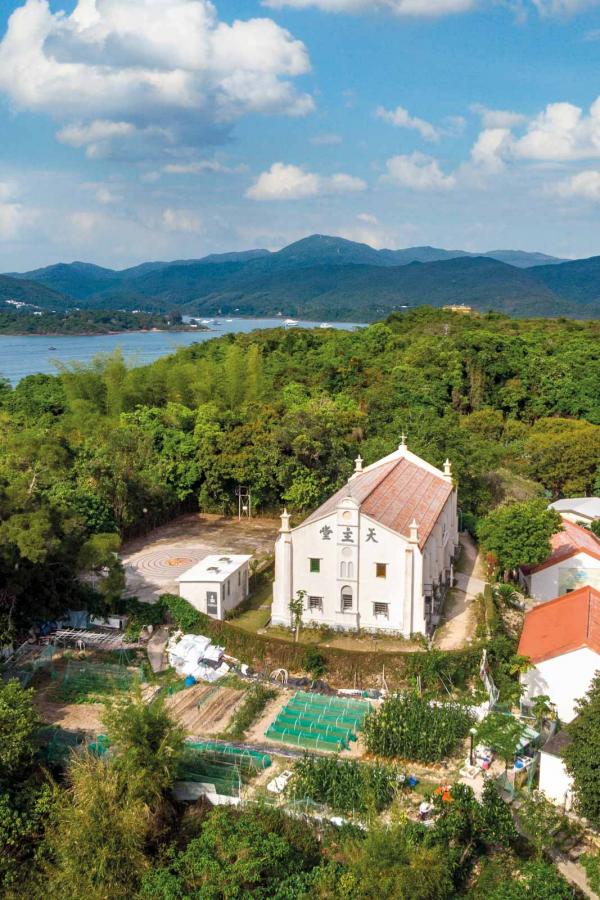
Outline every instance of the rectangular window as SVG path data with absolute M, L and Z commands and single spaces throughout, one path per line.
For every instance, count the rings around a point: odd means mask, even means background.
M 322 612 L 323 608 L 323 597 L 318 597 L 310 596 L 308 599 L 308 605 L 309 611 L 318 611 Z
M 217 615 L 218 613 L 217 592 L 207 592 L 206 599 L 207 597 L 207 613 L 210 615 Z
M 227 585 L 227 593 L 229 597 L 231 593 L 231 582 L 232 581 L 228 580 Z
M 373 607 L 374 616 L 379 616 L 389 618 L 389 603 L 382 603 L 374 602 Z
M 376 563 L 376 578 L 386 578 L 387 572 L 387 564 L 383 563 Z
M 239 570 L 238 573 L 238 586 L 242 585 L 241 584 L 241 570 Z
M 342 596 L 342 611 L 346 612 L 347 611 L 351 611 L 353 607 L 353 600 L 351 596 Z
M 321 562 L 320 558 L 310 558 L 310 573 L 320 573 L 320 562 Z

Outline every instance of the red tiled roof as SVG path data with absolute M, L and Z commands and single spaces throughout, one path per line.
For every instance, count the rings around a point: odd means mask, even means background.
M 542 603 L 526 614 L 517 654 L 529 657 L 534 664 L 556 657 L 583 647 L 588 647 L 600 655 L 600 592 L 593 588 L 586 586 L 550 601 Z
M 580 552 L 584 552 L 600 560 L 600 542 L 591 531 L 563 518 L 562 523 L 562 530 L 551 536 L 551 554 L 545 561 L 534 566 L 523 566 L 522 570 L 527 574 L 534 573 L 566 559 Z
M 350 494 L 360 504 L 362 512 L 397 533 L 408 535 L 410 522 L 414 519 L 419 527 L 419 546 L 423 547 L 453 490 L 452 483 L 405 458 L 391 460 L 369 469 L 351 479 L 349 486 L 344 486 L 306 519 L 301 525 L 310 523 L 334 512 L 342 500 Z

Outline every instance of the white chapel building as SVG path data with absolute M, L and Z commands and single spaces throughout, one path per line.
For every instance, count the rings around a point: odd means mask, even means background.
M 388 631 L 408 636 L 414 633 L 428 634 L 436 624 L 446 591 L 453 578 L 453 561 L 458 545 L 457 495 L 448 459 L 441 471 L 409 451 L 403 435 L 399 449 L 363 470 L 361 457 L 356 460 L 356 470 L 347 483 L 298 526 L 291 530 L 287 510 L 282 515 L 282 524 L 275 549 L 275 580 L 273 590 L 272 624 L 292 625 L 289 602 L 301 591 L 305 592 L 303 622 L 321 624 L 340 630 Z

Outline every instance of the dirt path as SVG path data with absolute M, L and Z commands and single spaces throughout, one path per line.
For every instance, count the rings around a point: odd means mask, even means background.
M 467 645 L 472 638 L 475 624 L 471 603 L 474 598 L 483 591 L 486 583 L 481 559 L 477 546 L 469 534 L 464 532 L 459 536 L 462 549 L 459 565 L 460 571 L 455 572 L 456 585 L 448 594 L 444 611 L 444 620 L 436 632 L 434 643 L 439 649 L 446 650 L 459 649 Z

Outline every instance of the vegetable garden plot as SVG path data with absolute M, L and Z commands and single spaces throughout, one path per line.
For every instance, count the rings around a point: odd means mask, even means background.
M 123 693 L 129 691 L 136 677 L 143 682 L 143 674 L 141 669 L 130 669 L 122 665 L 114 665 L 70 660 L 63 673 L 52 674 L 56 680 L 51 699 L 66 703 L 88 703 L 116 693 Z
M 405 780 L 402 774 L 392 766 L 386 765 L 370 764 L 332 758 L 307 756 L 294 765 L 294 774 L 289 786 L 288 791 L 296 800 L 302 798 L 326 805 L 333 810 L 342 813 L 366 812 L 373 810 L 379 812 L 389 806 L 397 792 L 405 786 Z
M 455 752 L 462 739 L 466 737 L 473 720 L 467 709 L 459 704 L 432 704 L 417 694 L 388 697 L 379 710 L 370 714 L 363 725 L 367 749 L 378 756 L 402 758 L 424 762 L 436 762 Z
M 370 704 L 356 700 L 297 692 L 282 710 L 264 735 L 273 740 L 305 748 L 337 751 L 348 748 L 350 742 L 357 740 L 357 734 L 370 710 Z

